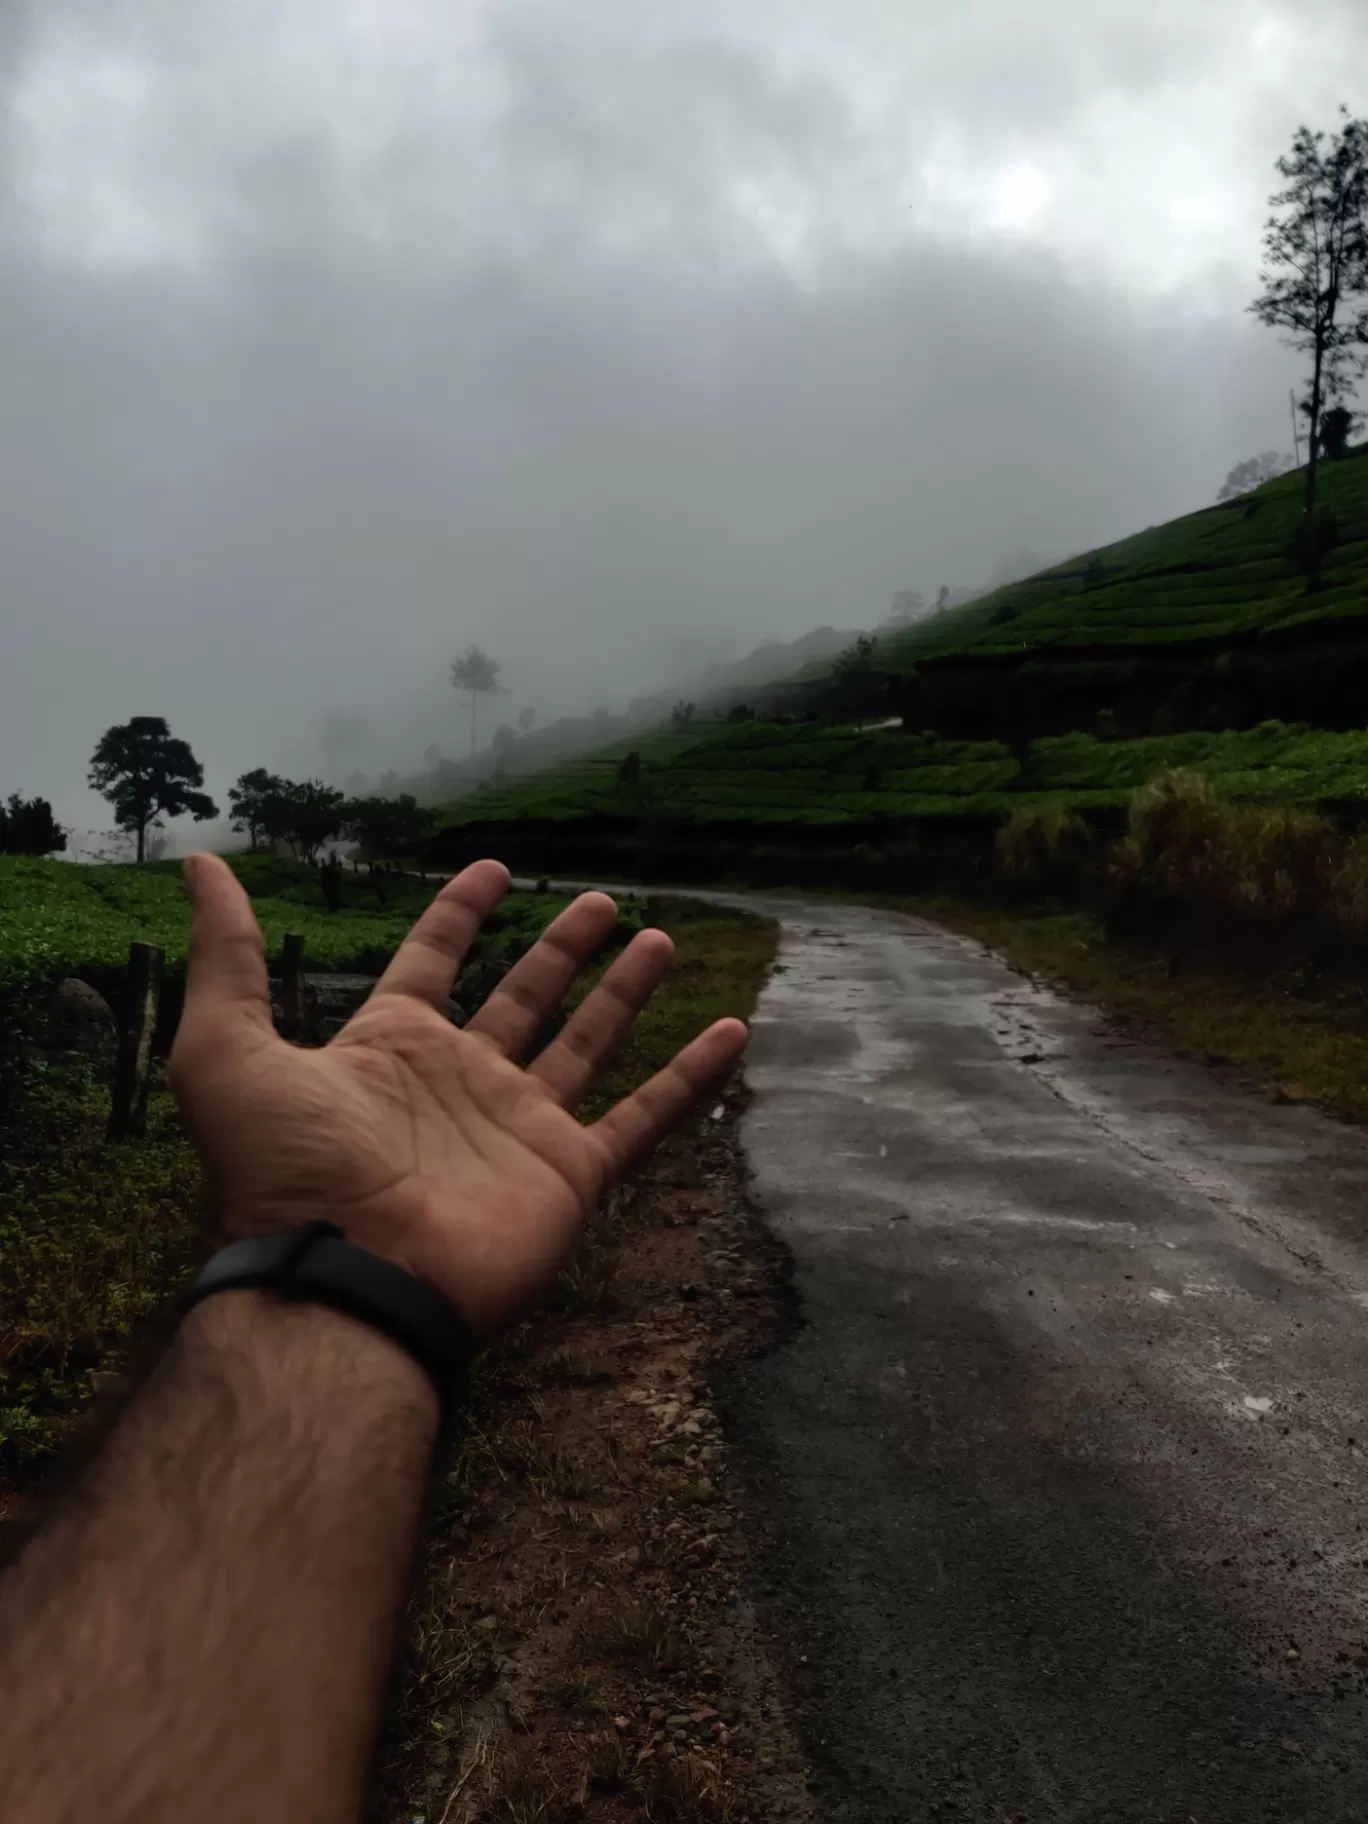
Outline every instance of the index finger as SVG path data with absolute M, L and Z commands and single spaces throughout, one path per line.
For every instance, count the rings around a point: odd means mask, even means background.
M 371 998 L 384 994 L 406 994 L 424 1001 L 441 1011 L 450 995 L 455 976 L 482 920 L 502 901 L 512 881 L 509 871 L 502 863 L 489 859 L 474 862 L 446 884 L 415 923 L 376 985 Z

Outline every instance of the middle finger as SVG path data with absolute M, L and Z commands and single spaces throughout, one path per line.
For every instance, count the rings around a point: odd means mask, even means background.
M 529 1067 L 529 1074 L 538 1077 L 561 1105 L 571 1109 L 581 1100 L 616 1053 L 645 1004 L 669 972 L 675 948 L 667 934 L 657 929 L 639 932 L 555 1038 Z
M 491 1042 L 502 1054 L 515 1060 L 522 1056 L 588 960 L 610 932 L 617 918 L 616 904 L 606 893 L 583 893 L 549 925 L 533 948 L 510 970 L 465 1029 Z

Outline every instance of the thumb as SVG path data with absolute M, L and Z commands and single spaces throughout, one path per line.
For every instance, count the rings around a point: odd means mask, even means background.
M 193 913 L 187 956 L 186 988 L 181 1033 L 192 1040 L 215 1028 L 245 1024 L 273 1031 L 263 939 L 248 897 L 234 873 L 220 857 L 199 852 L 186 859 L 183 876 Z

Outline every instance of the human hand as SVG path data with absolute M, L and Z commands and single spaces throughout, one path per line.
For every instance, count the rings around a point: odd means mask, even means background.
M 322 1218 L 336 1222 L 350 1240 L 396 1262 L 443 1293 L 483 1342 L 516 1319 L 551 1280 L 602 1192 L 654 1146 L 739 1058 L 748 1034 L 741 1020 L 720 1020 L 679 1052 L 669 1065 L 589 1127 L 572 1115 L 669 968 L 674 946 L 664 932 L 647 929 L 633 939 L 556 1037 L 525 1070 L 518 1061 L 616 920 L 616 907 L 605 893 L 584 893 L 557 917 L 462 1031 L 443 1012 L 457 971 L 480 923 L 509 890 L 509 871 L 496 861 L 478 861 L 447 884 L 418 920 L 364 1005 L 325 1047 L 313 1051 L 288 1044 L 274 1032 L 262 937 L 245 890 L 221 858 L 199 853 L 185 864 L 193 912 L 184 1011 L 171 1058 L 172 1081 L 232 1235 L 276 1232 Z

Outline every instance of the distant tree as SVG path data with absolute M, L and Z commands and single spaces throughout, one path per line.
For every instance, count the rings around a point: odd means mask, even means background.
M 527 734 L 533 729 L 536 719 L 536 710 L 531 706 L 526 706 L 519 714 L 517 720 L 519 730 Z
M 317 780 L 298 782 L 278 779 L 275 790 L 263 797 L 260 808 L 260 828 L 270 841 L 286 843 L 300 862 L 312 864 L 325 844 L 341 833 L 343 793 Z
M 335 852 L 331 852 L 319 866 L 319 881 L 325 903 L 329 912 L 334 913 L 342 909 L 343 901 L 343 872 L 341 863 Z
M 856 637 L 852 644 L 838 654 L 832 663 L 830 688 L 828 693 L 830 709 L 838 714 L 862 714 L 873 710 L 880 688 L 881 680 L 875 664 L 876 642 L 872 636 L 863 634 Z
M 436 743 L 432 741 L 423 752 L 424 763 L 430 768 L 435 769 L 443 763 L 443 756 Z
M 1360 416 L 1343 403 L 1338 403 L 1324 413 L 1321 424 L 1321 446 L 1326 457 L 1334 461 L 1342 460 L 1347 453 L 1350 437 L 1361 421 Z
M 419 805 L 410 793 L 390 799 L 374 797 L 346 802 L 341 811 L 341 824 L 344 832 L 355 839 L 369 858 L 412 857 L 431 833 L 438 819 L 437 812 Z
M 1292 457 L 1273 451 L 1268 451 L 1236 464 L 1228 473 L 1217 497 L 1218 502 L 1235 499 L 1257 487 L 1290 471 L 1294 466 Z
M 852 644 L 837 655 L 832 665 L 832 675 L 840 681 L 861 680 L 873 674 L 876 642 L 871 635 L 864 634 L 857 636 Z
M 17 793 L 11 794 L 6 805 L 0 805 L 0 852 L 12 855 L 42 856 L 65 850 L 67 843 L 67 831 L 55 821 L 50 802 L 40 797 L 25 800 Z
M 383 793 L 392 794 L 397 788 L 399 781 L 398 774 L 393 769 L 389 769 L 380 776 L 379 785 Z
M 949 606 L 950 592 L 949 586 L 942 584 L 939 589 L 935 605 L 935 612 L 939 613 L 944 611 Z
M 728 713 L 727 720 L 729 724 L 737 724 L 754 720 L 755 712 L 749 705 L 737 704 Z
M 341 772 L 348 764 L 354 765 L 357 758 L 369 748 L 373 740 L 373 729 L 370 716 L 364 711 L 334 707 L 325 713 L 321 727 L 321 743 L 325 758 L 325 767 L 330 777 Z
M 502 723 L 496 730 L 492 738 L 491 745 L 497 757 L 502 761 L 517 744 L 518 738 L 517 732 L 509 723 Z
M 1341 107 L 1342 127 L 1332 136 L 1299 127 L 1289 153 L 1276 162 L 1287 187 L 1269 197 L 1274 213 L 1265 225 L 1263 293 L 1248 307 L 1265 325 L 1286 330 L 1285 341 L 1311 358 L 1311 377 L 1304 408 L 1309 431 L 1304 514 L 1309 522 L 1315 513 L 1321 421 L 1327 399 L 1336 399 L 1364 369 L 1365 357 L 1359 352 L 1368 342 L 1368 121 L 1354 119 Z
M 620 760 L 617 770 L 617 780 L 620 785 L 629 790 L 634 790 L 639 786 L 642 773 L 642 761 L 640 752 L 633 749 Z
M 600 706 L 595 708 L 592 714 L 592 719 L 595 723 L 604 724 L 611 720 L 611 711 L 605 706 Z
M 499 681 L 500 664 L 494 660 L 477 645 L 472 645 L 451 665 L 451 682 L 455 688 L 468 692 L 471 717 L 471 755 L 475 754 L 477 747 L 477 709 L 479 696 L 507 693 Z
M 158 717 L 137 717 L 106 730 L 92 757 L 88 783 L 113 805 L 116 825 L 136 835 L 136 860 L 145 861 L 147 830 L 157 817 L 190 814 L 199 822 L 219 815 L 216 804 L 198 788 L 203 785 L 203 769 L 186 742 L 171 735 L 165 719 Z
M 691 702 L 678 701 L 671 710 L 671 724 L 677 731 L 685 731 L 691 724 L 695 716 L 696 708 L 695 704 Z
M 266 809 L 268 802 L 284 790 L 286 782 L 262 767 L 242 774 L 228 793 L 233 829 L 248 836 L 250 850 L 255 853 L 266 834 Z
M 895 594 L 891 608 L 882 625 L 885 629 L 896 630 L 910 625 L 925 608 L 925 600 L 916 590 L 906 589 Z

